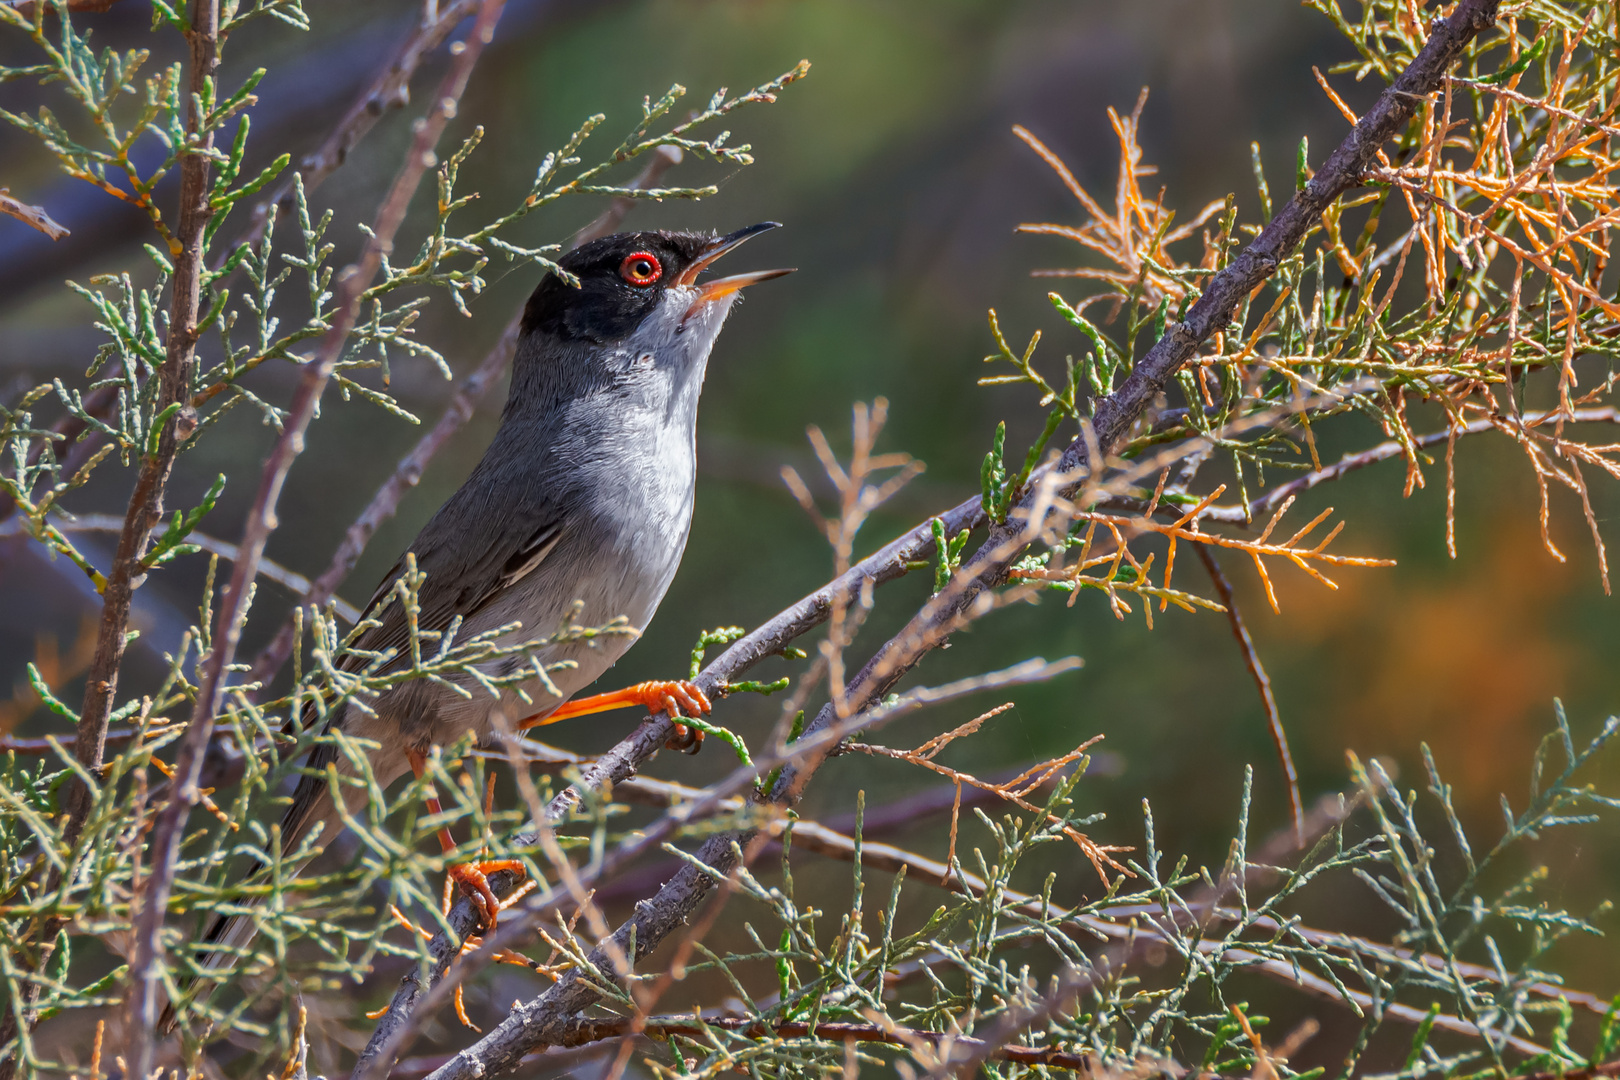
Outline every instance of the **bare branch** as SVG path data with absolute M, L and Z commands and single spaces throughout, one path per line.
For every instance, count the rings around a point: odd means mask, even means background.
M 54 241 L 70 235 L 69 230 L 54 221 L 42 207 L 21 202 L 10 195 L 8 188 L 0 187 L 0 213 L 16 218 L 45 235 Z
M 1194 548 L 1205 566 L 1228 617 L 1229 622 L 1251 676 L 1255 682 L 1287 786 L 1290 806 L 1299 843 L 1303 847 L 1306 835 L 1304 813 L 1297 774 L 1270 681 L 1251 636 L 1238 608 L 1232 586 L 1222 571 L 1212 551 L 1205 544 L 1193 544 Z

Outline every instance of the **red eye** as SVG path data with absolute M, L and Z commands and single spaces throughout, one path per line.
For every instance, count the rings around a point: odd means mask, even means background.
M 620 275 L 626 282 L 639 287 L 649 286 L 661 278 L 663 269 L 658 259 L 652 254 L 643 251 L 633 253 L 624 259 L 620 267 Z

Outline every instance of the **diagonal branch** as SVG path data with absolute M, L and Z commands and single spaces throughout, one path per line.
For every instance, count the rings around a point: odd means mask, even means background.
M 320 184 L 346 161 L 349 153 L 390 109 L 402 107 L 410 101 L 410 81 L 425 57 L 436 49 L 463 20 L 477 12 L 480 0 L 450 0 L 441 8 L 424 4 L 424 16 L 351 105 L 317 149 L 303 158 L 294 174 L 288 176 L 269 195 L 255 205 L 248 230 L 218 256 L 221 266 L 235 248 L 256 243 L 264 234 L 273 208 L 280 217 L 295 211 L 295 178 L 301 178 L 306 193 Z
M 924 522 L 736 641 L 700 673 L 695 682 L 710 697 L 719 696 L 725 687 L 761 661 L 778 654 L 796 638 L 828 620 L 835 605 L 853 605 L 867 581 L 874 586 L 902 577 L 915 561 L 929 558 L 934 553 L 933 522 Z M 582 791 L 603 791 L 635 775 L 643 764 L 659 752 L 673 733 L 673 724 L 666 715 L 648 716 L 630 735 L 585 768 L 573 785 L 558 794 L 548 807 L 548 822 L 560 821 L 579 803 Z M 371 1064 L 381 1058 L 397 1027 L 406 1025 L 426 990 L 414 971 L 406 975 L 356 1067 L 355 1077 L 378 1075 Z M 461 897 L 446 918 L 458 941 L 441 932 L 428 947 L 435 963 L 430 985 L 438 984 L 462 940 L 479 928 L 479 915 L 471 900 Z M 964 502 L 938 517 L 947 536 L 980 527 L 986 521 L 979 497 Z M 489 884 L 498 896 L 507 896 L 519 881 L 514 875 L 498 872 L 489 876 Z
M 1412 118 L 1417 103 L 1439 86 L 1450 66 L 1479 32 L 1494 23 L 1498 0 L 1463 0 L 1448 19 L 1439 21 L 1425 46 L 1404 73 L 1386 89 L 1319 170 L 1243 251 L 1213 278 L 1184 321 L 1172 324 L 1116 391 L 1097 402 L 1089 434 L 1072 442 L 1057 461 L 1057 473 L 1068 478 L 1056 495 L 1071 500 L 1151 404 L 1202 343 L 1228 324 L 1235 309 L 1273 274 L 1337 198 L 1359 184 L 1382 146 Z M 960 587 L 942 592 L 872 658 L 850 686 L 849 696 L 857 705 L 880 697 L 926 653 L 943 642 L 982 592 L 1004 582 L 1013 563 L 1039 531 L 1040 522 L 1028 520 L 1041 486 L 1031 483 L 1005 524 L 993 528 L 989 539 L 959 574 Z M 815 724 L 831 719 L 825 709 Z
M 276 506 L 286 476 L 304 444 L 304 435 L 359 312 L 359 299 L 381 267 L 421 180 L 435 162 L 434 151 L 504 7 L 504 0 L 482 0 L 477 20 L 437 92 L 431 109 L 417 126 L 406 159 L 380 207 L 369 238 L 357 264 L 347 268 L 336 281 L 335 307 L 339 314 L 310 361 L 295 392 L 285 427 L 266 461 L 259 491 L 247 522 L 230 583 L 220 603 L 213 648 L 203 664 L 192 718 L 180 743 L 172 792 L 154 826 L 147 886 L 134 921 L 136 952 L 131 968 L 131 989 L 126 1004 L 135 1041 L 128 1058 L 130 1070 L 140 1077 L 151 1073 L 161 966 L 161 932 L 185 820 L 201 796 L 197 785 L 224 679 L 232 663 L 247 609 L 247 596 L 271 531 L 276 527 Z

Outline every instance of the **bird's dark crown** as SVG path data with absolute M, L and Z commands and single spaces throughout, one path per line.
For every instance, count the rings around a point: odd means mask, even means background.
M 525 334 L 540 333 L 565 341 L 615 342 L 628 337 L 657 306 L 667 290 L 714 242 L 713 234 L 651 231 L 615 234 L 590 241 L 562 257 L 558 264 L 578 278 L 578 287 L 568 284 L 554 272 L 546 274 L 525 306 L 522 329 Z M 628 260 L 642 252 L 657 260 L 657 280 L 638 285 L 624 275 Z

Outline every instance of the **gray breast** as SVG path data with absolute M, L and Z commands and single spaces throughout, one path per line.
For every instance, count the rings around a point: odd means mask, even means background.
M 717 302 L 683 323 L 691 298 L 673 289 L 658 312 L 606 359 L 613 377 L 530 418 L 530 445 L 544 443 L 545 488 L 562 508 L 562 526 L 543 557 L 466 626 L 472 634 L 517 621 L 524 627 L 508 640 L 528 640 L 552 634 L 566 622 L 593 628 L 622 618 L 637 635 L 647 627 L 675 575 L 689 534 L 695 484 L 695 429 L 698 404 L 707 358 L 730 304 Z M 633 644 L 634 636 L 609 636 L 592 642 L 549 646 L 534 655 L 544 664 L 572 663 L 550 676 L 566 698 L 595 680 Z M 470 723 L 483 736 L 488 730 L 486 715 L 493 703 L 476 692 L 474 702 L 441 701 L 441 709 L 453 726 Z M 526 688 L 538 704 L 553 703 L 537 683 Z M 524 421 L 509 408 L 503 427 Z M 509 716 L 519 706 L 509 701 L 502 704 Z

